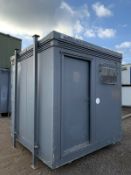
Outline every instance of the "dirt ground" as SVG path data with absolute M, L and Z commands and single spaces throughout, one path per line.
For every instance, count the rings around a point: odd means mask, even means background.
M 122 110 L 122 115 L 124 115 L 131 114 L 131 107 L 123 107 Z
M 39 160 L 38 164 L 39 168 L 36 170 L 31 169 L 30 164 L 31 166 L 31 153 L 18 143 L 16 149 L 13 148 L 11 143 L 10 128 L 10 119 L 8 118 L 0 118 L 0 175 L 75 175 L 127 175 L 131 175 L 131 117 L 129 118 L 124 120 L 122 124 L 123 126 L 123 138 L 121 142 L 115 145 L 112 145 L 86 156 L 85 157 L 75 161 L 56 170 L 51 170 L 45 165 L 41 162 Z

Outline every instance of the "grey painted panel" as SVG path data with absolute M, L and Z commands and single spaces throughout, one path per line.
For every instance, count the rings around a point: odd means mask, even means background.
M 14 107 L 15 103 L 14 99 L 15 93 L 15 68 L 14 64 L 11 64 L 11 134 L 13 134 L 14 122 Z
M 116 137 L 121 135 L 121 112 L 120 107 L 121 109 L 121 91 L 120 72 L 120 63 L 113 62 L 111 61 L 107 61 L 102 59 L 98 59 L 96 63 L 96 84 L 97 82 L 96 91 L 96 98 L 100 98 L 100 104 L 96 104 L 96 141 L 99 142 L 103 141 L 104 140 L 108 140 L 113 137 L 115 138 Z M 117 74 L 117 83 L 112 85 L 110 84 L 102 84 L 100 80 L 100 74 L 99 70 L 101 62 L 103 64 L 107 64 L 110 66 L 116 66 L 117 68 L 118 73 Z
M 33 114 L 33 98 L 32 94 L 33 90 L 33 81 L 32 77 L 33 71 L 33 65 L 32 58 L 23 61 L 18 63 L 18 117 L 18 132 L 19 138 L 20 138 L 25 141 L 26 144 L 30 146 L 28 147 L 32 147 L 33 141 L 33 133 L 32 135 L 33 122 L 32 118 Z
M 51 48 L 39 54 L 38 55 L 38 88 L 38 108 L 39 126 L 39 142 L 40 146 L 39 155 L 42 155 L 43 159 L 48 163 L 52 161 L 53 155 L 53 81 L 54 83 L 53 76 L 54 71 L 53 64 L 53 49 Z
M 8 113 L 11 113 L 11 67 L 9 70 L 9 74 L 8 87 Z
M 63 63 L 62 80 L 62 110 L 61 137 L 61 142 L 62 146 L 61 150 L 62 152 L 62 156 L 69 154 L 74 151 L 79 151 L 77 150 L 81 149 L 89 144 L 89 63 L 85 61 L 80 60 L 69 57 L 64 57 Z
M 32 94 L 33 94 L 33 92 L 34 86 L 33 88 L 34 83 L 32 82 L 34 82 L 33 78 L 32 74 L 33 76 L 33 65 L 32 56 L 31 58 L 27 60 L 27 76 L 26 74 L 27 80 L 27 85 L 26 89 L 27 87 L 26 92 L 27 93 L 26 96 L 27 96 L 26 99 L 27 102 L 25 103 L 27 104 L 26 109 L 26 120 L 27 124 L 26 128 L 28 128 L 27 131 L 27 140 L 29 141 L 32 146 L 33 142 L 33 118 L 32 120 L 33 114 L 33 102 L 34 98 Z
M 18 131 L 16 131 L 20 133 L 18 134 L 22 136 L 20 137 L 23 137 L 23 139 L 26 139 L 26 132 L 25 127 L 27 123 L 26 120 L 26 97 L 27 99 L 26 94 L 26 74 L 27 64 L 26 66 L 27 60 L 24 61 L 19 63 L 18 64 L 18 86 L 17 95 L 18 93 L 17 97 L 18 97 L 17 101 L 18 103 L 17 110 L 18 118 L 17 116 L 18 126 Z
M 0 69 L 0 113 L 6 113 L 10 112 L 8 111 L 9 99 L 9 70 L 4 69 Z

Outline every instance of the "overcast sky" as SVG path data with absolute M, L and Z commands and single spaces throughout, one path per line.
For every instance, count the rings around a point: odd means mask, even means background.
M 127 63 L 130 62 L 131 64 L 131 22 L 130 18 L 131 0 L 105 0 L 107 1 L 101 0 L 97 1 L 93 0 L 64 0 L 66 1 L 58 0 L 0 0 L 1 7 L 0 8 L 0 32 L 4 32 L 23 39 L 23 48 L 24 48 L 32 43 L 32 35 L 38 34 L 43 37 L 53 30 L 55 30 L 86 41 L 111 49 L 122 52 L 124 57 L 123 62 Z

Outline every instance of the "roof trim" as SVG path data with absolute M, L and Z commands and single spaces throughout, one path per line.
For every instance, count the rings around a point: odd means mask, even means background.
M 91 44 L 87 42 L 82 40 L 76 39 L 67 35 L 54 31 L 51 32 L 46 36 L 42 39 L 40 40 L 38 40 L 39 44 L 39 47 L 42 47 L 50 42 L 54 40 L 58 41 L 56 45 L 57 47 L 61 41 L 62 42 L 66 44 L 70 44 L 73 45 L 86 49 L 90 50 L 94 52 L 97 52 L 102 53 L 109 56 L 119 59 L 121 62 L 122 56 L 122 54 L 116 52 L 99 46 L 92 44 Z M 26 48 L 20 52 L 20 56 L 24 55 L 33 49 L 33 45 L 30 45 L 30 46 Z M 50 46 L 50 47 L 55 45 L 55 43 L 52 43 Z
M 70 43 L 73 43 L 79 45 L 83 47 L 85 47 L 93 49 L 97 51 L 103 52 L 110 55 L 117 57 L 122 58 L 122 54 L 106 48 L 99 46 L 98 46 L 94 44 L 89 43 L 86 41 L 74 38 L 70 36 L 66 35 L 65 34 L 54 31 L 53 31 L 50 33 L 45 37 L 38 42 L 42 43 L 45 42 L 45 41 L 54 39 L 59 40 Z

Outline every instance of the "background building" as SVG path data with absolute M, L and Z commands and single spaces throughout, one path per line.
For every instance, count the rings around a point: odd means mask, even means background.
M 129 106 L 127 107 L 131 106 L 131 64 L 126 64 L 122 65 L 122 105 L 125 106 Z
M 16 48 L 21 50 L 21 39 L 11 36 L 6 34 L 0 33 L 0 68 L 10 68 L 10 58 L 13 54 L 14 56 L 14 51 Z
M 20 49 L 21 51 L 21 39 L 17 38 L 14 37 L 6 34 L 0 33 L 0 114 L 3 115 L 4 115 L 11 112 L 10 103 L 10 64 L 10 58 L 13 54 L 14 56 L 14 50 L 16 49 Z

